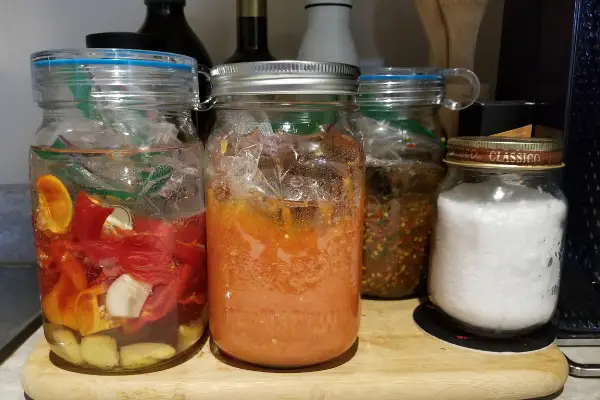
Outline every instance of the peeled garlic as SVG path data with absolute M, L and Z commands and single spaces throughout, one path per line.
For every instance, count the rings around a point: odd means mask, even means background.
M 117 344 L 115 339 L 109 336 L 102 335 L 85 336 L 81 342 L 81 354 L 84 361 L 95 367 L 103 369 L 108 369 L 116 367 L 119 365 L 119 354 L 117 348 Z
M 160 343 L 138 343 L 121 347 L 120 353 L 121 357 L 121 367 L 130 369 L 150 366 L 164 360 L 166 360 L 174 356 L 176 352 L 174 348 L 166 344 Z
M 50 337 L 50 347 L 53 352 L 60 357 L 73 364 L 78 365 L 84 363 L 81 354 L 80 346 L 75 336 L 71 331 L 64 329 L 51 330 Z
M 135 318 L 139 317 L 142 308 L 146 300 L 151 293 L 152 285 L 134 280 L 127 274 L 123 274 L 112 283 L 107 292 L 106 299 L 106 309 L 109 314 L 114 317 L 129 318 Z
M 113 211 L 106 220 L 105 225 L 109 225 L 124 230 L 129 230 L 133 229 L 133 225 L 131 212 L 126 208 L 122 206 L 116 205 L 112 205 Z
M 204 319 L 198 319 L 200 320 L 193 321 L 187 324 L 183 324 L 179 326 L 178 331 L 178 339 L 177 348 L 180 352 L 185 350 L 195 344 L 202 335 L 205 328 Z

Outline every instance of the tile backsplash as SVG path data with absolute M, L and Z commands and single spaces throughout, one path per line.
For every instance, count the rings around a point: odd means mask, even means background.
M 31 221 L 31 205 L 29 185 L 0 185 L 0 222 L 1 226 L 0 231 L 0 264 L 4 263 L 19 262 L 35 262 L 35 252 L 34 248 Z

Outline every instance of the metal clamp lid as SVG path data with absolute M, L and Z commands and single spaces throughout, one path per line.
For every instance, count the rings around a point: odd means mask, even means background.
M 355 66 L 340 63 L 301 61 L 269 61 L 219 65 L 211 69 L 212 87 L 212 96 L 235 95 L 286 94 L 321 94 L 356 95 L 358 88 L 358 79 L 361 71 Z
M 360 85 L 358 101 L 361 107 L 368 106 L 421 105 L 440 105 L 455 111 L 470 107 L 480 94 L 480 81 L 472 71 L 463 68 L 449 69 L 421 68 L 376 68 L 363 71 L 363 74 L 360 78 Z M 446 95 L 446 80 L 453 77 L 458 77 L 466 80 L 470 92 L 462 100 L 454 100 Z

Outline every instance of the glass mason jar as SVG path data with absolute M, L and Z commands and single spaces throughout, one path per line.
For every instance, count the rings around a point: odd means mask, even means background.
M 442 106 L 457 110 L 467 107 L 477 98 L 479 91 L 479 81 L 471 71 L 463 69 L 445 70 L 393 68 L 383 68 L 368 71 L 361 76 L 358 100 L 361 115 L 358 124 L 364 137 L 366 160 L 366 190 L 362 282 L 362 295 L 381 298 L 401 298 L 425 292 L 426 273 L 429 257 L 428 251 L 435 194 L 445 174 L 441 161 L 446 144 L 440 140 L 441 130 L 437 116 L 438 110 Z M 462 77 L 470 83 L 471 93 L 463 102 L 455 102 L 445 96 L 445 79 L 450 76 Z
M 196 62 L 192 58 L 166 53 L 126 50 L 90 49 L 46 51 L 32 54 L 32 73 L 35 99 L 43 110 L 43 120 L 30 151 L 30 175 L 32 192 L 34 236 L 38 262 L 44 332 L 53 353 L 75 367 L 108 371 L 132 371 L 164 363 L 193 345 L 203 334 L 207 316 L 206 298 L 205 221 L 202 176 L 203 147 L 198 140 L 191 121 L 190 108 L 199 106 Z
M 481 335 L 496 336 L 510 336 L 529 332 L 547 323 L 556 310 L 562 257 L 563 235 L 567 213 L 566 200 L 557 183 L 557 172 L 562 165 L 562 145 L 553 139 L 522 139 L 465 137 L 450 140 L 446 162 L 449 166 L 449 173 L 441 187 L 437 202 L 437 215 L 429 280 L 429 291 L 431 299 L 441 310 L 468 331 Z
M 289 368 L 321 363 L 339 356 L 351 347 L 357 338 L 360 315 L 360 277 L 364 182 L 364 152 L 355 124 L 355 95 L 358 88 L 358 68 L 343 64 L 313 62 L 276 61 L 223 65 L 211 69 L 213 92 L 216 100 L 217 120 L 207 145 L 206 179 L 209 294 L 209 319 L 211 334 L 221 351 L 237 359 L 265 366 Z

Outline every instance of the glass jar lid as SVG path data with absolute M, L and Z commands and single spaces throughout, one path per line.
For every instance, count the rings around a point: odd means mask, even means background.
M 111 49 L 97 49 L 64 49 L 43 51 L 32 54 L 31 58 L 34 98 L 40 105 L 53 102 L 92 102 L 97 103 L 106 102 L 114 106 L 138 105 L 147 103 L 154 104 L 174 104 L 190 107 L 199 106 L 198 72 L 209 78 L 208 69 L 201 67 L 200 71 L 194 58 L 177 54 L 143 50 Z
M 327 62 L 297 61 L 269 61 L 267 62 L 255 62 L 219 65 L 211 69 L 212 87 L 213 96 L 234 95 L 289 94 L 309 94 L 356 95 L 358 88 L 359 69 L 351 65 Z
M 451 165 L 467 166 L 477 168 L 500 168 L 547 169 L 563 167 L 563 145 L 562 141 L 549 138 L 513 138 L 491 137 L 459 137 L 448 140 L 448 151 L 444 162 Z
M 376 68 L 363 71 L 363 75 L 360 78 L 360 86 L 357 100 L 361 108 L 369 107 L 389 107 L 423 105 L 440 105 L 456 111 L 470 106 L 479 97 L 480 83 L 476 75 L 471 70 L 459 68 L 453 69 L 418 68 Z M 458 102 L 446 97 L 446 79 L 451 77 L 459 77 L 467 81 L 468 94 Z

